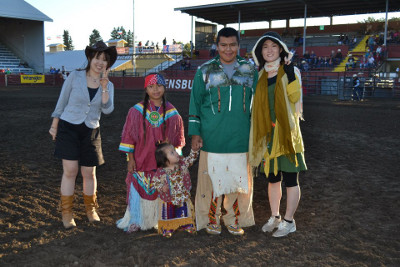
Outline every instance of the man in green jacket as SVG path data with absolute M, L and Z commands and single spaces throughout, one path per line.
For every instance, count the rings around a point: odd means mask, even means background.
M 244 231 L 241 227 L 246 227 L 254 225 L 254 218 L 252 206 L 253 181 L 248 163 L 248 152 L 251 106 L 257 82 L 258 76 L 254 66 L 237 55 L 239 50 L 239 39 L 238 32 L 232 28 L 223 28 L 217 34 L 217 47 L 219 55 L 199 67 L 195 76 L 191 95 L 189 111 L 189 135 L 192 139 L 192 148 L 197 149 L 201 148 L 195 204 L 197 230 L 205 229 L 210 234 L 221 234 L 220 224 L 222 195 L 224 195 L 224 207 L 227 212 L 223 217 L 224 223 L 231 234 L 238 235 L 243 235 Z

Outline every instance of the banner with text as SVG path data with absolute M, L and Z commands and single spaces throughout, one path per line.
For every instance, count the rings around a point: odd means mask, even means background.
M 21 83 L 45 83 L 45 75 L 20 75 L 21 79 Z
M 181 78 L 167 78 L 165 79 L 166 83 L 166 86 L 168 90 L 172 90 L 187 91 L 191 91 L 193 84 L 193 80 L 191 79 L 185 78 L 179 79 Z

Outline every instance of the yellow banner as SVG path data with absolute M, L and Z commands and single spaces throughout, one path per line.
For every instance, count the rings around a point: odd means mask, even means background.
M 21 83 L 45 83 L 45 75 L 20 75 L 21 79 Z

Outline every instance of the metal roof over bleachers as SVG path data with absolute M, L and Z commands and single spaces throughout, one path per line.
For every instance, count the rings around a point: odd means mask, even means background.
M 0 0 L 0 17 L 3 17 L 17 19 L 22 19 L 40 21 L 45 21 L 52 22 L 53 20 L 34 7 L 28 3 L 22 0 Z M 56 2 L 53 3 L 56 4 Z
M 214 4 L 195 6 L 176 8 L 174 10 L 204 19 L 216 23 L 224 25 L 238 22 L 238 13 L 240 10 L 240 22 L 256 22 L 274 20 L 284 20 L 289 19 L 304 18 L 305 5 L 307 5 L 307 17 L 325 17 L 386 12 L 386 0 L 292 0 L 248 0 L 246 1 L 240 1 Z M 400 11 L 400 0 L 388 0 L 388 12 L 395 12 Z

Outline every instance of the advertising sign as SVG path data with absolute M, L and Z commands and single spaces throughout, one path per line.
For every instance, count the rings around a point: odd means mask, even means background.
M 20 75 L 21 79 L 21 83 L 45 83 L 45 75 Z
M 166 81 L 167 89 L 172 90 L 177 90 L 190 91 L 192 88 L 193 84 L 193 80 L 192 79 L 182 78 L 184 79 L 176 78 L 169 79 L 167 77 Z

